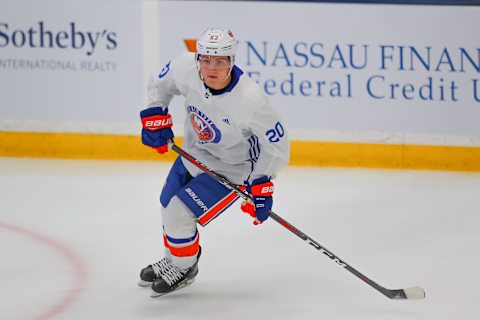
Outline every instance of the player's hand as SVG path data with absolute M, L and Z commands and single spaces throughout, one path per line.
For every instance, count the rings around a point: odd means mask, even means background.
M 167 108 L 163 109 L 162 107 L 151 107 L 140 112 L 143 129 L 142 130 L 142 143 L 156 150 L 157 152 L 162 154 L 168 152 L 168 146 L 167 144 L 169 140 L 173 141 L 174 134 L 171 128 L 172 126 L 172 119 Z
M 269 213 L 271 209 L 273 204 L 273 200 L 272 196 L 273 194 L 274 188 L 273 184 L 268 177 L 262 177 L 254 180 L 252 184 L 247 186 L 247 191 L 252 195 L 252 200 L 248 201 L 244 201 L 241 205 L 241 210 L 249 214 L 254 218 L 255 218 L 254 223 L 256 225 L 263 223 L 269 217 Z

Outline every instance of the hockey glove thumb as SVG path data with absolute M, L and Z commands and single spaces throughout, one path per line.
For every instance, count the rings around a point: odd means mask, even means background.
M 273 199 L 272 197 L 274 188 L 273 184 L 268 177 L 260 177 L 262 178 L 255 179 L 252 184 L 247 186 L 247 190 L 252 196 L 252 201 L 244 201 L 241 206 L 241 210 L 249 214 L 255 218 L 254 223 L 256 225 L 263 223 L 269 217 L 269 213 L 272 207 L 273 203 Z
M 156 107 L 151 107 L 140 112 L 143 129 L 142 130 L 142 143 L 156 150 L 157 152 L 162 154 L 168 152 L 168 146 L 167 144 L 169 140 L 173 141 L 174 134 L 171 128 L 173 124 L 171 116 L 168 112 L 168 108 Z

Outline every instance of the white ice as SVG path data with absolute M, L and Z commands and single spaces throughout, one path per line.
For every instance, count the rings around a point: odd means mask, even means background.
M 276 180 L 275 212 L 379 284 L 392 289 L 420 286 L 426 290 L 426 299 L 417 301 L 392 301 L 383 296 L 273 220 L 254 227 L 250 217 L 240 211 L 237 203 L 205 228 L 199 227 L 203 252 L 199 266 L 200 272 L 195 283 L 174 293 L 155 299 L 149 297 L 149 289 L 136 286 L 140 269 L 162 257 L 163 249 L 158 197 L 171 163 L 162 162 L 93 161 L 0 158 L 0 319 L 226 319 L 427 320 L 480 320 L 480 173 L 287 167 Z

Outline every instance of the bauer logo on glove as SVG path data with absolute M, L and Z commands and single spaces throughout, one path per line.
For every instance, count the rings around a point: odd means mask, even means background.
M 173 123 L 172 124 L 172 119 L 170 114 L 168 114 L 164 116 L 154 116 L 146 118 L 142 120 L 143 126 L 144 128 L 148 130 L 153 131 L 159 130 L 166 127 L 172 127 Z
M 156 150 L 157 152 L 162 154 L 168 152 L 168 141 L 173 141 L 174 134 L 171 128 L 173 124 L 171 116 L 168 112 L 168 108 L 163 108 L 159 106 L 146 109 L 141 111 L 140 115 L 143 127 L 142 132 L 142 143 Z
M 263 223 L 268 217 L 273 204 L 273 200 L 272 196 L 274 191 L 274 186 L 268 177 L 265 176 L 254 180 L 251 185 L 247 185 L 247 191 L 251 194 L 252 198 L 251 200 L 245 201 L 241 204 L 241 210 L 255 218 L 254 223 L 256 225 Z

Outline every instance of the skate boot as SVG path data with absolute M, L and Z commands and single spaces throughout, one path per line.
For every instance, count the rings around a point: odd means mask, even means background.
M 179 289 L 184 287 L 194 282 L 195 277 L 198 273 L 198 261 L 200 257 L 201 253 L 201 246 L 197 255 L 197 260 L 194 265 L 189 268 L 185 269 L 181 269 L 176 266 L 172 264 L 172 267 L 163 273 L 160 278 L 154 280 L 151 286 L 152 292 L 150 297 L 156 297 L 161 296 Z
M 138 283 L 139 286 L 146 287 L 151 286 L 154 281 L 159 278 L 168 270 L 173 267 L 174 267 L 170 258 L 165 257 L 157 262 L 142 269 L 140 273 L 140 280 Z

